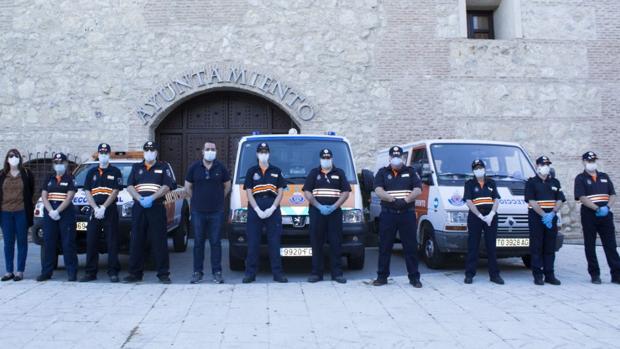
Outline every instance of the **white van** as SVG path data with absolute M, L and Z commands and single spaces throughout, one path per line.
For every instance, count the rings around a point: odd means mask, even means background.
M 463 198 L 465 180 L 473 177 L 471 166 L 473 160 L 480 159 L 485 162 L 487 175 L 496 181 L 501 198 L 498 213 L 497 257 L 522 257 L 524 264 L 529 267 L 530 263 L 528 216 L 528 205 L 524 199 L 525 181 L 535 175 L 535 166 L 522 147 L 515 143 L 475 140 L 423 140 L 403 146 L 407 165 L 414 167 L 421 177 L 423 182 L 422 194 L 416 199 L 415 208 L 418 226 L 417 238 L 426 263 L 431 268 L 439 268 L 443 266 L 449 254 L 467 254 L 467 221 L 468 209 Z M 370 222 L 377 232 L 379 216 L 381 211 L 379 198 L 372 192 L 370 203 Z M 388 148 L 377 153 L 374 173 L 389 163 Z M 563 245 L 563 234 L 558 235 L 556 251 Z M 363 174 L 364 182 L 368 184 L 370 172 L 365 170 Z M 481 256 L 485 254 L 484 240 L 481 240 Z
M 352 188 L 351 194 L 342 206 L 343 214 L 343 228 L 342 253 L 347 259 L 347 264 L 350 269 L 362 269 L 364 264 L 366 227 L 363 212 L 363 204 L 350 145 L 346 138 L 332 134 L 326 135 L 305 135 L 297 134 L 295 129 L 288 134 L 281 135 L 254 135 L 241 138 L 238 147 L 230 203 L 230 214 L 227 229 L 230 247 L 229 252 L 230 269 L 242 271 L 247 251 L 246 229 L 248 200 L 243 186 L 248 169 L 257 164 L 256 151 L 258 143 L 266 142 L 270 146 L 270 163 L 280 168 L 287 184 L 281 204 L 283 230 L 281 240 L 281 256 L 286 258 L 311 257 L 312 253 L 309 234 L 309 222 L 308 203 L 302 191 L 303 184 L 310 170 L 319 166 L 319 154 L 321 149 L 328 148 L 332 151 L 334 158 L 334 165 L 344 171 Z M 260 251 L 266 252 L 266 238 L 263 232 Z

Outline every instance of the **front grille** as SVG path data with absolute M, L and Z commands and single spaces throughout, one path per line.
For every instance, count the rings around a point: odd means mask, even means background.
M 513 196 L 524 196 L 525 192 L 525 188 L 509 188 L 510 192 Z
M 529 233 L 528 220 L 528 214 L 499 214 L 498 217 L 498 234 L 525 234 Z

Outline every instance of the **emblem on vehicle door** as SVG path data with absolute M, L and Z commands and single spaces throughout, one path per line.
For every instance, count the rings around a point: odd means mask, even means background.
M 298 228 L 303 228 L 305 225 L 305 216 L 292 216 L 292 223 L 293 227 Z

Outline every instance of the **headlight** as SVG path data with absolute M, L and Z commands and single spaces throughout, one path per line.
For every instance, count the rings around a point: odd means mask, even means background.
M 241 208 L 233 210 L 231 220 L 232 223 L 247 223 L 247 209 L 243 208 Z
M 132 208 L 134 204 L 134 201 L 132 200 L 121 205 L 121 213 L 122 217 L 131 217 L 132 213 Z
M 346 210 L 342 210 L 343 214 L 343 223 L 361 223 L 363 218 L 363 214 L 361 209 L 350 209 Z
M 468 211 L 450 211 L 448 212 L 447 223 L 450 224 L 467 224 Z

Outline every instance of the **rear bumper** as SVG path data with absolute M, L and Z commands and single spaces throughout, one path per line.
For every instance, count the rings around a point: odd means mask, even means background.
M 354 224 L 343 224 L 342 255 L 355 257 L 360 256 L 364 253 L 365 243 L 367 230 L 365 223 L 356 223 Z M 243 259 L 247 256 L 246 224 L 231 223 L 227 225 L 227 229 L 231 256 Z M 284 225 L 280 242 L 282 247 L 311 247 L 308 226 L 299 229 Z M 267 241 L 266 234 L 264 231 L 261 236 L 261 253 L 267 252 Z
M 468 232 L 450 232 L 435 230 L 434 232 L 436 241 L 440 252 L 462 254 L 467 253 L 467 248 Z M 498 247 L 496 251 L 498 257 L 503 258 L 514 257 L 518 257 L 531 254 L 529 247 Z M 529 234 L 498 234 L 497 238 L 529 238 Z M 556 242 L 556 252 L 563 246 L 564 236 L 561 232 L 558 232 L 558 236 Z M 486 254 L 486 249 L 483 238 L 481 239 L 480 248 L 480 254 L 485 257 Z

